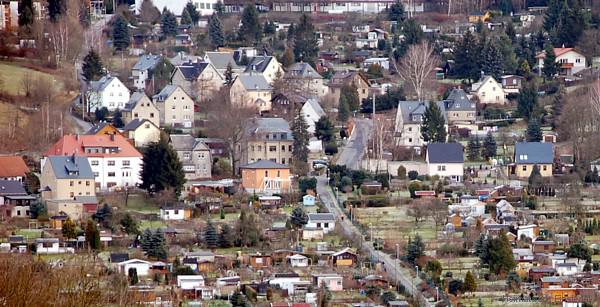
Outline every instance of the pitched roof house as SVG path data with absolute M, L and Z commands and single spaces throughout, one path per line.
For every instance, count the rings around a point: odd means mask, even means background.
M 453 89 L 450 93 L 448 97 L 443 101 L 444 103 L 448 121 L 449 124 L 462 123 L 474 123 L 476 119 L 476 104 L 470 101 L 467 95 L 464 90 L 460 89 Z
M 123 132 L 128 139 L 133 140 L 134 147 L 144 147 L 152 143 L 157 143 L 160 139 L 160 129 L 152 122 L 146 119 L 141 119 L 137 118 L 124 125 Z
M 96 81 L 91 81 L 88 89 L 86 93 L 87 103 L 87 108 L 89 112 L 94 112 L 98 109 L 105 107 L 110 111 L 123 108 L 130 98 L 130 91 L 116 76 L 107 75 Z
M 327 94 L 328 88 L 324 84 L 323 77 L 308 63 L 300 62 L 302 63 L 296 63 L 289 67 L 284 75 L 285 82 L 290 85 L 290 87 L 297 89 L 299 93 L 310 96 L 315 95 L 321 97 Z
M 230 88 L 231 101 L 238 104 L 251 107 L 255 107 L 262 113 L 271 111 L 271 97 L 273 88 L 267 79 L 263 75 L 251 73 L 249 74 L 242 74 L 237 76 Z
M 464 159 L 463 148 L 460 143 L 432 143 L 427 145 L 427 150 L 426 161 L 428 168 L 428 173 L 431 177 L 436 175 L 441 177 L 450 179 L 456 182 L 461 182 L 464 174 Z
M 203 62 L 192 62 L 190 61 L 176 67 L 171 78 L 171 83 L 182 87 L 184 91 L 194 98 L 204 97 L 210 93 L 219 90 L 223 84 L 224 78 L 211 63 Z
M 353 71 L 341 71 L 335 73 L 332 77 L 328 85 L 330 92 L 334 97 L 334 101 L 338 101 L 340 96 L 342 87 L 345 85 L 352 84 L 357 88 L 357 93 L 360 101 L 362 101 L 369 96 L 369 91 L 370 83 L 368 79 L 361 72 Z
M 316 122 L 322 117 L 327 115 L 322 108 L 319 102 L 316 98 L 308 98 L 304 104 L 301 109 L 302 114 L 308 126 L 307 130 L 311 135 L 315 133 Z
M 518 176 L 516 177 L 528 178 L 535 164 L 537 165 L 543 177 L 551 177 L 552 173 L 554 157 L 554 144 L 550 143 L 534 142 L 519 142 L 515 144 L 515 158 L 514 156 L 515 166 L 511 168 L 511 174 Z
M 268 160 L 260 160 L 240 167 L 241 171 L 242 183 L 243 188 L 248 192 L 269 193 L 280 193 L 287 191 L 291 188 L 291 184 L 290 167 L 286 165 L 281 164 Z
M 472 84 L 471 94 L 477 97 L 480 103 L 485 104 L 504 104 L 507 102 L 506 97 L 506 93 L 503 88 L 501 84 L 496 81 L 492 76 L 484 76 L 480 81 Z
M 234 58 L 234 52 L 205 52 L 204 62 L 211 63 L 220 74 L 224 76 L 226 70 L 228 65 L 231 65 L 232 71 L 236 74 L 243 72 L 244 67 L 239 66 L 236 62 Z
M 586 69 L 586 59 L 584 55 L 579 52 L 574 48 L 566 48 L 554 48 L 553 52 L 554 51 L 556 58 L 555 62 L 559 64 L 559 75 L 571 76 L 578 73 L 582 70 Z M 544 60 L 546 55 L 544 50 L 536 55 L 538 69 L 538 73 L 541 75 L 543 71 L 544 64 Z
M 212 157 L 209 147 L 199 139 L 195 138 L 191 135 L 180 134 L 182 135 L 172 134 L 170 138 L 171 145 L 177 153 L 179 158 L 182 163 L 186 179 L 192 179 L 209 178 L 211 177 Z
M 160 112 L 156 106 L 149 98 L 145 93 L 141 92 L 134 92 L 128 102 L 122 110 L 124 123 L 126 124 L 130 122 L 135 119 L 145 119 L 151 121 L 154 125 L 159 126 L 160 124 Z
M 10 180 L 23 181 L 28 173 L 30 172 L 22 157 L 18 156 L 0 156 L 0 180 Z
M 421 135 L 421 126 L 425 112 L 429 105 L 429 102 L 407 101 L 399 101 L 395 122 L 395 129 L 394 136 L 397 145 L 411 147 L 420 153 L 420 147 L 424 145 L 424 142 Z M 447 122 L 447 114 L 445 111 L 445 106 L 444 102 L 437 102 L 437 103 Z
M 256 56 L 250 58 L 246 67 L 243 73 L 247 73 L 259 74 L 263 75 L 270 84 L 276 79 L 283 76 L 284 72 L 281 65 L 274 56 Z
M 154 70 L 162 58 L 160 55 L 145 54 L 147 55 L 141 55 L 136 63 L 132 69 L 132 76 L 134 83 L 134 87 L 139 90 L 144 90 L 148 84 L 148 81 L 152 80 L 152 74 Z
M 279 118 L 255 118 L 246 122 L 245 127 L 245 132 L 241 148 L 240 160 L 242 164 L 263 160 L 268 160 L 286 165 L 291 164 L 292 160 L 293 138 L 289 123 L 285 119 Z

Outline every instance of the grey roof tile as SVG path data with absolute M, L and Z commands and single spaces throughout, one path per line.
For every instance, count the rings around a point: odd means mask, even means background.
M 515 162 L 518 164 L 552 164 L 553 162 L 554 154 L 553 143 L 531 142 L 520 142 L 515 144 Z
M 427 158 L 430 163 L 464 163 L 463 146 L 459 143 L 432 143 L 427 145 Z
M 77 156 L 49 156 L 47 161 L 51 166 L 57 179 L 93 179 L 95 178 L 89 163 L 87 157 Z

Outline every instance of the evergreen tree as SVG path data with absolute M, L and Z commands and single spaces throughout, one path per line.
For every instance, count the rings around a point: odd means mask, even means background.
M 116 20 L 113 26 L 113 30 L 112 34 L 113 40 L 113 45 L 115 49 L 120 51 L 124 50 L 128 48 L 130 44 L 130 37 L 129 33 L 128 24 L 125 18 L 121 15 L 119 15 Z
M 232 306 L 233 307 L 248 307 L 251 305 L 250 304 L 247 299 L 240 291 L 236 291 L 230 298 L 230 302 Z
M 195 26 L 197 25 L 199 20 L 201 16 L 196 7 L 192 2 L 193 1 L 188 1 L 185 7 L 184 6 L 184 11 L 182 14 L 182 18 L 184 13 L 187 12 L 187 16 L 188 14 L 191 22 L 188 24 L 192 24 Z
M 115 128 L 122 128 L 124 127 L 124 123 L 122 117 L 122 113 L 120 109 L 116 109 L 113 115 L 113 117 L 112 124 L 113 124 Z
M 167 259 L 166 239 L 165 239 L 164 235 L 160 229 L 156 230 L 152 235 L 151 240 L 151 246 L 152 244 L 151 252 L 147 256 L 152 257 L 161 260 Z
M 447 133 L 445 126 L 445 120 L 441 110 L 437 103 L 433 102 L 429 102 L 429 104 L 425 111 L 421 127 L 421 133 L 424 141 L 430 143 L 446 143 Z
M 90 219 L 88 219 L 85 230 L 85 239 L 87 244 L 89 248 L 94 250 L 98 250 L 101 248 L 100 237 L 100 233 L 94 221 Z
M 254 246 L 258 243 L 261 238 L 261 231 L 258 227 L 261 223 L 260 219 L 257 215 L 250 211 L 246 209 L 242 209 L 240 215 L 239 219 L 237 223 L 237 242 L 238 246 L 248 247 L 249 246 Z
M 280 61 L 283 67 L 286 68 L 287 68 L 294 64 L 294 54 L 291 48 L 286 48 L 282 56 Z
M 405 16 L 404 6 L 400 0 L 396 0 L 396 2 L 389 7 L 388 12 L 388 20 L 391 21 L 396 21 L 401 24 L 404 20 Z
M 549 0 L 547 6 L 545 13 L 543 27 L 546 32 L 552 32 L 557 27 L 563 7 L 562 3 L 564 3 L 564 0 Z
M 63 225 L 62 224 L 62 229 L 61 229 L 63 237 L 67 239 L 75 239 L 77 236 L 77 232 L 75 223 L 68 217 L 67 218 Z
M 84 58 L 82 68 L 83 74 L 83 78 L 87 81 L 96 81 L 106 74 L 105 73 L 101 59 L 94 49 L 90 49 L 88 53 Z
M 214 48 L 216 48 L 224 46 L 225 38 L 222 24 L 217 14 L 214 14 L 209 17 L 208 24 L 208 30 L 211 43 Z
M 483 149 L 483 157 L 487 160 L 496 156 L 497 149 L 497 145 L 495 140 L 493 137 L 491 132 L 488 132 L 485 139 L 484 138 Z
M 146 228 L 142 234 L 140 239 L 140 243 L 142 251 L 147 255 L 151 253 L 153 247 L 152 242 L 152 238 L 153 234 L 150 228 Z
M 294 229 L 299 229 L 301 228 L 308 223 L 308 216 L 302 207 L 296 207 L 292 212 L 289 220 Z
M 307 164 L 309 151 L 308 148 L 310 136 L 307 130 L 308 126 L 303 115 L 299 110 L 294 118 L 291 129 L 293 138 L 293 158 L 294 156 L 293 164 L 296 174 L 303 174 L 307 172 L 308 168 Z
M 570 246 L 568 253 L 568 257 L 572 258 L 576 258 L 584 260 L 588 261 L 586 262 L 591 262 L 591 258 L 593 254 L 592 250 L 584 243 L 577 243 Z
M 215 5 L 214 7 L 214 11 L 218 14 L 216 15 L 222 16 L 224 14 L 225 10 L 225 8 L 223 2 L 219 0 Z
M 110 223 L 113 215 L 113 211 L 111 206 L 105 203 L 102 207 L 98 208 L 96 212 L 92 215 L 93 220 L 94 220 L 101 224 L 103 227 L 108 228 L 110 227 Z
M 477 48 L 477 43 L 476 39 L 470 31 L 467 31 L 454 50 L 454 58 L 455 62 L 454 73 L 459 77 L 467 79 L 471 81 L 477 80 L 479 78 L 480 72 L 478 65 L 479 51 Z
M 154 69 L 152 73 L 153 82 L 152 83 L 154 92 L 157 93 L 161 91 L 166 85 L 170 84 L 171 80 L 171 76 L 176 67 L 168 60 L 164 57 L 162 57 Z
M 207 247 L 211 249 L 217 248 L 218 244 L 218 235 L 216 230 L 211 220 L 208 220 L 207 226 L 206 227 L 204 231 L 204 242 L 206 246 Z
M 405 24 L 403 28 L 403 33 L 405 37 L 404 41 L 406 45 L 412 45 L 420 43 L 423 38 L 424 35 L 422 30 L 419 24 L 413 19 L 409 19 Z
M 414 240 L 409 241 L 407 248 L 407 253 L 406 258 L 409 263 L 414 264 L 415 264 L 417 260 L 421 257 L 425 255 L 424 253 L 425 247 L 424 243 L 421 238 L 420 235 L 417 234 L 414 239 Z
M 565 95 L 566 93 L 565 88 L 561 85 L 559 89 L 553 99 L 552 104 L 552 128 L 554 131 L 557 127 L 562 113 L 562 109 L 564 104 Z
M 258 12 L 254 3 L 246 5 L 242 13 L 241 21 L 241 25 L 239 29 L 239 34 L 240 40 L 250 44 L 255 45 L 259 43 L 261 39 L 262 35 L 262 31 L 258 16 Z
M 494 238 L 489 241 L 489 255 L 490 257 L 489 261 L 490 271 L 499 274 L 504 274 L 510 272 L 516 265 L 512 251 L 512 247 L 505 233 L 503 231 L 498 237 Z
M 219 246 L 222 248 L 229 248 L 233 246 L 234 239 L 234 235 L 233 231 L 229 225 L 228 224 L 224 224 L 221 226 L 221 230 L 219 236 Z
M 537 87 L 534 81 L 526 82 L 522 88 L 517 99 L 517 113 L 524 118 L 528 119 L 534 115 L 534 113 L 537 109 L 537 104 L 538 98 Z
M 318 139 L 323 141 L 327 143 L 328 142 L 330 142 L 333 138 L 335 134 L 335 127 L 333 123 L 331 122 L 327 116 L 322 116 L 315 124 L 315 135 Z
M 512 41 L 505 33 L 501 33 L 496 41 L 502 56 L 502 65 L 501 69 L 503 74 L 513 74 L 517 71 L 518 67 L 518 61 Z M 500 79 L 497 80 L 500 81 Z
M 481 151 L 481 144 L 478 137 L 477 136 L 475 137 L 471 137 L 468 143 L 467 150 L 467 155 L 469 160 L 471 161 L 475 161 L 479 159 Z
M 165 7 L 163 10 L 161 20 L 161 26 L 162 32 L 164 37 L 173 37 L 177 35 L 177 28 L 178 26 L 176 16 L 170 11 Z
M 489 250 L 489 242 L 482 234 L 479 239 L 475 242 L 475 254 L 479 257 L 482 264 L 489 264 L 490 257 Z
M 554 49 L 552 45 L 548 43 L 545 47 L 545 56 L 543 62 L 543 68 L 542 70 L 545 78 L 552 80 L 557 73 L 558 75 L 559 65 L 556 61 L 556 56 L 554 52 Z
M 539 166 L 536 163 L 533 167 L 532 171 L 528 179 L 529 190 L 533 192 L 536 191 L 543 186 L 544 182 L 544 180 L 540 172 Z
M 47 218 L 48 213 L 46 204 L 43 202 L 38 201 L 34 201 L 30 206 L 30 214 L 31 218 L 35 219 L 39 219 L 44 217 Z
M 476 291 L 477 289 L 477 284 L 475 279 L 471 271 L 468 271 L 463 282 L 463 291 L 465 292 L 469 292 L 471 293 Z
M 300 22 L 295 29 L 293 39 L 294 53 L 296 61 L 303 61 L 314 65 L 317 58 L 319 50 L 316 33 L 313 25 L 310 18 L 307 14 L 303 14 L 300 20 Z
M 265 21 L 263 26 L 263 30 L 264 34 L 266 34 L 271 35 L 276 33 L 276 25 L 271 21 Z
M 345 98 L 345 100 L 348 105 L 349 109 L 353 112 L 359 110 L 360 106 L 360 99 L 358 95 L 358 90 L 356 86 L 352 83 L 346 83 L 348 84 L 344 84 L 340 90 L 340 100 L 343 95 Z
M 180 23 L 182 25 L 193 25 L 193 23 L 192 19 L 188 10 L 184 9 L 181 16 Z
M 88 29 L 91 23 L 91 17 L 89 8 L 87 4 L 83 2 L 81 4 L 80 2 L 79 13 L 79 20 L 80 24 L 84 29 Z
M 508 37 L 513 43 L 516 41 L 516 31 L 514 25 L 512 21 L 509 21 L 505 29 L 505 33 Z M 522 39 L 525 39 L 525 36 L 521 36 Z
M 170 187 L 174 189 L 178 195 L 185 182 L 182 164 L 177 155 L 177 154 L 163 137 L 159 142 L 150 144 L 144 151 L 143 164 L 143 168 L 141 173 L 142 183 L 140 187 L 147 190 L 152 193 L 159 192 Z
M 542 139 L 542 133 L 541 128 L 539 122 L 536 118 L 530 118 L 528 124 L 526 132 L 526 138 L 528 142 L 540 142 Z
M 233 76 L 233 72 L 231 63 L 228 63 L 224 75 L 224 83 L 226 86 L 230 86 L 232 85 L 234 80 Z
M 135 285 L 139 283 L 139 278 L 137 273 L 137 269 L 133 267 L 130 267 L 128 270 L 128 276 L 130 283 L 131 286 Z
M 23 0 L 19 2 L 18 11 L 18 22 L 19 26 L 24 27 L 24 26 L 28 27 L 32 25 L 34 21 L 34 14 L 33 1 L 31 0 Z
M 346 95 L 340 95 L 340 97 L 338 107 L 338 121 L 344 123 L 349 119 L 350 115 L 350 109 L 349 105 L 347 101 Z
M 130 235 L 134 234 L 136 235 L 140 233 L 138 224 L 136 220 L 128 213 L 127 212 L 120 221 L 120 223 L 126 233 Z
M 66 0 L 48 0 L 47 3 L 47 12 L 49 17 L 52 22 L 57 22 L 61 15 L 65 13 L 66 11 Z
M 503 67 L 504 63 L 503 58 L 498 42 L 494 39 L 490 39 L 483 50 L 483 56 L 482 69 L 485 74 L 493 76 L 496 80 L 500 80 L 503 71 Z

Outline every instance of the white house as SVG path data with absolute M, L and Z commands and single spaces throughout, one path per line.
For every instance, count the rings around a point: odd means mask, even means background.
M 462 182 L 464 171 L 464 161 L 463 148 L 460 143 L 432 143 L 427 146 L 427 151 L 426 160 L 429 176 L 434 176 L 436 175 L 442 178 L 447 178 L 456 182 Z
M 390 66 L 390 63 L 389 58 L 377 57 L 373 58 L 370 58 L 366 59 L 363 63 L 363 67 L 366 69 L 372 65 L 378 65 L 384 70 L 389 70 Z
M 312 274 L 313 282 L 319 289 L 322 285 L 330 291 L 343 291 L 343 277 L 338 274 L 335 273 L 331 274 Z
M 177 285 L 180 289 L 185 290 L 192 290 L 205 286 L 205 282 L 203 276 L 199 275 L 178 275 L 177 278 Z
M 425 112 L 429 106 L 429 102 L 409 101 L 399 101 L 395 121 L 394 135 L 396 144 L 399 146 L 409 147 L 414 149 L 419 155 L 422 146 L 425 145 L 420 129 L 422 124 Z M 438 106 L 442 111 L 447 124 L 447 113 L 445 110 L 445 103 L 442 101 L 437 103 Z M 446 130 L 449 128 L 445 125 Z
M 145 276 L 149 275 L 150 267 L 151 269 L 151 264 L 150 262 L 139 259 L 132 259 L 120 262 L 117 264 L 120 272 L 126 275 L 128 275 L 129 269 L 133 268 L 134 269 L 135 269 L 138 276 Z
M 59 239 L 57 238 L 39 238 L 35 240 L 36 246 L 36 253 L 41 254 L 51 254 L 60 253 L 65 252 L 63 251 L 65 250 L 60 248 Z
M 521 239 L 522 236 L 524 236 L 531 239 L 532 241 L 536 239 L 539 232 L 539 229 L 537 225 L 533 224 L 529 225 L 522 225 L 518 226 L 517 231 L 517 239 Z
M 178 16 L 182 14 L 183 9 L 188 1 L 157 0 L 152 0 L 152 4 L 162 12 L 164 8 L 166 8 L 173 13 Z M 209 16 L 213 14 L 215 10 L 217 3 L 223 1 L 217 0 L 190 0 L 194 5 L 199 13 L 203 16 Z M 141 3 L 142 5 L 143 0 L 135 0 L 135 10 L 136 14 L 140 14 Z
M 186 208 L 183 206 L 171 206 L 167 207 L 161 207 L 159 213 L 160 219 L 165 220 L 173 220 L 182 221 L 186 219 Z
M 573 275 L 578 273 L 578 268 L 576 263 L 569 262 L 565 262 L 563 263 L 557 263 L 555 268 L 557 272 L 560 276 L 566 276 Z
M 139 90 L 145 90 L 147 85 L 147 80 L 151 80 L 152 76 L 151 75 L 159 62 L 160 62 L 162 56 L 156 55 L 149 54 L 145 55 L 142 55 L 132 69 L 132 78 L 134 82 L 134 87 Z
M 499 201 L 496 205 L 496 218 L 510 217 L 514 216 L 515 212 L 515 210 L 513 206 L 507 201 L 503 199 Z
M 316 197 L 310 194 L 307 194 L 302 197 L 303 199 L 303 205 L 306 206 L 314 206 L 316 202 Z
M 91 81 L 89 88 L 86 94 L 87 100 L 87 108 L 89 112 L 95 112 L 96 109 L 106 107 L 109 111 L 113 111 L 117 109 L 123 109 L 130 98 L 130 90 L 116 77 L 108 75 L 97 81 Z
M 295 291 L 298 286 L 307 287 L 311 284 L 311 282 L 302 280 L 301 279 L 298 274 L 294 273 L 275 273 L 269 281 L 269 285 L 276 285 L 283 290 L 287 290 L 288 294 L 292 295 L 297 291 Z
M 506 104 L 506 93 L 504 89 L 500 83 L 495 80 L 492 76 L 484 76 L 480 81 L 473 84 L 471 90 L 471 94 L 477 97 L 480 103 L 485 104 Z
M 287 259 L 291 266 L 292 267 L 308 267 L 309 264 L 309 260 L 306 256 L 298 254 L 294 254 L 296 255 L 288 256 L 287 255 Z
M 309 98 L 304 104 L 301 109 L 302 115 L 304 116 L 305 120 L 308 125 L 307 131 L 312 135 L 315 131 L 316 122 L 322 117 L 326 115 L 320 104 L 316 98 Z
M 308 213 L 308 222 L 305 226 L 305 228 L 312 229 L 321 229 L 325 235 L 326 234 L 334 230 L 335 226 L 335 216 L 331 213 Z
M 556 61 L 559 65 L 559 75 L 570 76 L 575 74 L 586 68 L 586 60 L 585 56 L 580 53 L 573 48 L 554 48 L 554 52 L 556 57 Z M 536 55 L 538 69 L 538 73 L 541 75 L 543 72 L 545 55 L 546 55 L 544 50 Z

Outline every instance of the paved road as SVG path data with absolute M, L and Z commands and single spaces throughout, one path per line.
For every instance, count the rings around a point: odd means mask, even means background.
M 383 263 L 384 267 L 390 278 L 404 286 L 406 290 L 414 296 L 418 297 L 421 304 L 420 306 L 433 306 L 431 303 L 427 302 L 420 291 L 416 291 L 415 284 L 420 284 L 420 279 L 411 277 L 410 270 L 401 267 L 396 259 L 385 253 L 375 250 L 370 242 L 362 243 L 363 234 L 346 218 L 341 218 L 346 216 L 338 204 L 331 188 L 329 187 L 327 177 L 323 176 L 318 176 L 317 192 L 321 201 L 327 208 L 329 212 L 333 213 L 345 236 L 351 240 L 360 242 L 361 249 L 368 254 L 371 258 Z M 355 119 L 356 127 L 347 143 L 342 149 L 337 161 L 337 165 L 345 165 L 352 169 L 358 169 L 363 156 L 366 150 L 372 123 L 369 119 Z
M 336 164 L 341 165 L 345 165 L 351 169 L 359 169 L 361 161 L 367 147 L 367 144 L 372 127 L 372 122 L 368 119 L 363 119 L 355 118 L 355 126 L 353 132 L 348 141 L 341 151 Z

